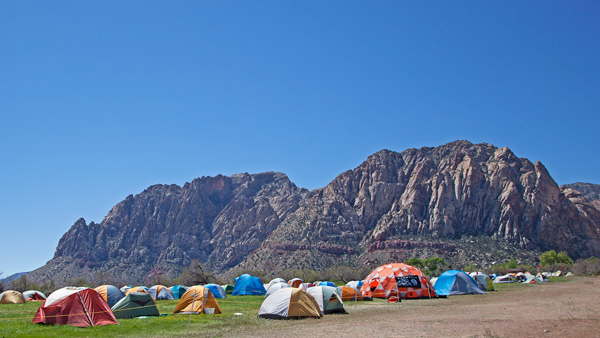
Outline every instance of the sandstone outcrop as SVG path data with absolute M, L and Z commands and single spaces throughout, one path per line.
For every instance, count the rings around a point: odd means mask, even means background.
M 481 264 L 499 263 L 509 252 L 511 257 L 529 261 L 542 250 L 567 251 L 572 258 L 600 256 L 600 212 L 589 198 L 573 187 L 559 187 L 542 164 L 517 157 L 507 148 L 498 148 L 488 144 L 473 144 L 467 141 L 455 141 L 442 146 L 406 150 L 400 153 L 385 150 L 375 153 L 355 169 L 342 173 L 325 187 L 311 191 L 298 188 L 282 173 L 244 174 L 198 178 L 182 187 L 175 185 L 156 185 L 117 204 L 99 224 L 78 220 L 61 239 L 53 259 L 29 275 L 34 279 L 52 278 L 59 281 L 79 276 L 92 278 L 95 273 L 108 273 L 129 281 L 141 281 L 157 273 L 176 274 L 193 259 L 198 259 L 214 271 L 231 275 L 242 269 L 259 269 L 272 272 L 288 269 L 322 269 L 334 265 L 375 264 L 393 259 L 400 260 L 412 257 L 443 256 L 456 265 L 475 260 Z

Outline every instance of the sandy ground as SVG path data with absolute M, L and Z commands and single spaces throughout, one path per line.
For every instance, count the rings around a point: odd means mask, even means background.
M 452 296 L 446 299 L 422 300 L 406 300 L 399 304 L 393 304 L 369 302 L 355 308 L 351 303 L 347 302 L 347 310 L 351 313 L 346 315 L 327 315 L 321 319 L 312 319 L 285 321 L 281 326 L 236 333 L 240 337 L 434 337 L 600 337 L 600 277 L 574 277 L 567 281 L 548 282 L 542 285 L 514 285 L 483 295 Z

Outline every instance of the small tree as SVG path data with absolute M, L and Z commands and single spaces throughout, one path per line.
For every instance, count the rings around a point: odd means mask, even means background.
M 545 267 L 549 268 L 553 270 L 557 270 L 558 268 L 562 268 L 573 264 L 573 260 L 569 257 L 566 251 L 561 251 L 563 252 L 558 253 L 554 250 L 550 250 L 543 253 L 540 257 L 540 264 Z
M 179 278 L 179 282 L 185 285 L 191 285 L 208 284 L 216 281 L 215 275 L 202 265 L 199 261 L 194 259 L 191 262 L 189 266 L 185 268 Z
M 415 257 L 408 259 L 405 263 L 409 265 L 411 265 L 420 269 L 424 268 L 424 264 L 422 260 L 417 258 L 413 258 Z

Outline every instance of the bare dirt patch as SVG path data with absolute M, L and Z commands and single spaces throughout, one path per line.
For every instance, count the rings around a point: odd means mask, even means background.
M 242 327 L 226 335 L 232 337 L 432 337 L 600 337 L 600 277 L 573 277 L 538 285 L 501 285 L 497 291 L 482 295 L 452 296 L 446 299 L 420 300 L 406 300 L 399 304 L 389 304 L 382 301 L 364 302 L 355 308 L 351 302 L 346 302 L 349 315 L 327 315 L 320 319 L 312 319 L 285 321 L 264 327 L 246 329 Z

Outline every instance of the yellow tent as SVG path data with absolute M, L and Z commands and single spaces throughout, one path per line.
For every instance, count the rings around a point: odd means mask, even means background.
M 206 313 L 205 309 L 211 308 L 214 309 L 214 314 L 220 314 L 222 313 L 218 304 L 214 296 L 209 289 L 202 286 L 193 286 L 184 293 L 178 303 L 174 311 L 174 314 L 194 313 L 192 314 Z
M 17 291 L 11 290 L 0 293 L 0 304 L 23 304 L 26 302 L 25 301 L 21 293 Z

